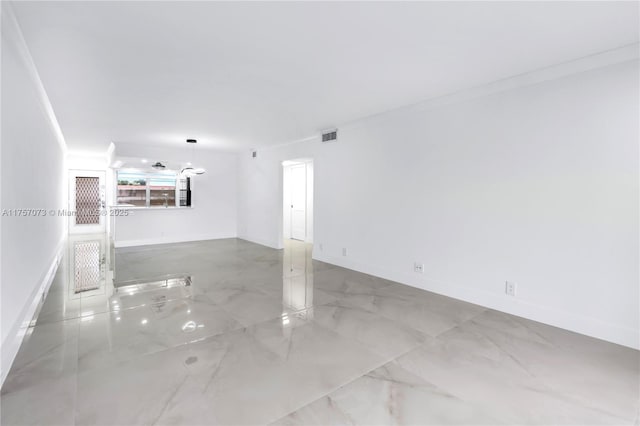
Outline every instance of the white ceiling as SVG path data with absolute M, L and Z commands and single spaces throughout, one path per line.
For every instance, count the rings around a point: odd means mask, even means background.
M 628 44 L 638 42 L 638 2 L 342 2 L 222 3 L 206 2 L 16 2 L 13 7 L 70 149 L 79 150 L 106 149 L 108 142 L 182 145 L 187 137 L 199 138 L 199 145 L 227 149 L 246 148 L 293 141 L 358 118 Z

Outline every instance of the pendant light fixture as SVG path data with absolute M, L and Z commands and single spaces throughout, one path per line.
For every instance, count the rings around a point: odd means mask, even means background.
M 201 175 L 205 173 L 205 169 L 203 168 L 197 168 L 191 167 L 191 163 L 189 163 L 189 167 L 186 167 L 181 170 L 181 175 L 190 176 Z M 198 141 L 195 139 L 188 139 L 185 141 L 189 144 L 192 144 L 191 160 L 193 161 L 193 153 L 195 145 Z

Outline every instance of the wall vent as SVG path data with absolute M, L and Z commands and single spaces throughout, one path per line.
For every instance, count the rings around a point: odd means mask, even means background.
M 328 130 L 323 132 L 322 135 L 322 142 L 329 142 L 337 140 L 337 129 L 332 129 L 334 130 Z

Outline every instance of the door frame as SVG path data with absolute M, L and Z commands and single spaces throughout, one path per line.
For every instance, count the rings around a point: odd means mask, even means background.
M 292 223 L 291 216 L 290 199 L 289 195 L 291 183 L 288 169 L 294 166 L 305 165 L 305 227 L 306 229 L 304 242 L 309 243 L 313 243 L 314 213 L 314 192 L 315 187 L 314 182 L 314 158 L 298 158 L 282 161 L 280 170 L 281 204 L 279 225 L 280 225 L 279 239 L 278 243 L 280 248 L 284 247 L 284 239 L 292 238 L 291 227 Z M 284 187 L 288 184 L 288 188 Z
M 69 219 L 68 226 L 69 234 L 77 234 L 102 233 L 106 232 L 106 220 L 107 216 L 106 203 L 106 170 L 85 170 L 73 169 L 69 171 L 69 180 L 68 205 Z M 100 208 L 99 223 L 95 225 L 76 225 L 76 177 L 95 177 L 99 178 Z
M 290 229 L 289 234 L 291 239 L 295 239 L 301 241 L 307 241 L 307 224 L 308 220 L 307 205 L 308 190 L 307 185 L 308 172 L 306 163 L 300 163 L 289 166 L 290 174 L 290 188 L 289 190 L 291 207 L 290 212 Z M 294 208 L 294 193 L 295 181 L 293 178 L 294 169 L 301 169 L 304 180 L 304 185 L 302 189 L 304 193 L 304 198 L 302 211 L 304 212 L 303 216 L 304 228 L 302 238 L 295 238 L 294 233 L 294 215 L 296 208 Z

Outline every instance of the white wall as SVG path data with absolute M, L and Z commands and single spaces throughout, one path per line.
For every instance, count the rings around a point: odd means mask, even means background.
M 67 151 L 66 163 L 68 170 L 83 170 L 106 171 L 108 164 L 107 153 L 87 153 L 85 154 Z
M 116 216 L 114 226 L 114 239 L 116 247 L 235 237 L 237 233 L 237 154 L 206 150 L 198 150 L 196 166 L 206 168 L 206 173 L 192 178 L 192 208 L 175 209 L 128 209 L 129 216 Z M 147 158 L 154 161 L 177 162 L 191 160 L 189 147 L 179 148 L 168 148 L 129 144 L 116 145 L 116 156 Z
M 256 158 L 252 157 L 251 152 L 240 154 L 238 164 L 239 172 L 238 189 L 239 193 L 238 206 L 238 236 L 253 242 L 276 248 L 283 248 L 283 171 L 282 162 L 287 160 L 312 157 L 316 151 L 317 145 L 312 143 L 301 143 L 290 144 L 276 149 L 259 150 Z M 314 216 L 314 228 L 316 220 Z M 316 196 L 314 191 L 314 201 Z
M 453 96 L 454 101 L 428 102 L 340 126 L 336 143 L 322 144 L 316 139 L 258 151 L 258 158 L 243 154 L 240 164 L 239 236 L 273 247 L 281 247 L 281 160 L 290 158 L 313 157 L 315 169 L 315 258 L 633 347 L 639 348 L 639 260 L 638 159 L 639 118 L 638 101 L 638 60 L 631 60 L 549 80 L 553 70 L 545 69 L 543 75 L 519 76 L 482 96 Z M 504 295 L 505 280 L 518 283 L 517 298 Z M 413 273 L 414 261 L 425 262 L 425 274 Z M 557 71 L 559 76 L 578 66 L 571 64 Z M 348 248 L 349 257 L 341 257 L 342 247 Z
M 1 161 L 1 208 L 5 213 L 12 209 L 43 209 L 45 216 L 21 217 L 2 215 L 0 220 L 1 238 L 1 273 L 0 280 L 2 355 L 2 382 L 8 372 L 42 292 L 48 287 L 61 253 L 61 243 L 66 231 L 66 218 L 48 213 L 66 207 L 65 144 L 49 103 L 10 7 L 7 3 L 2 3 L 2 28 Z

